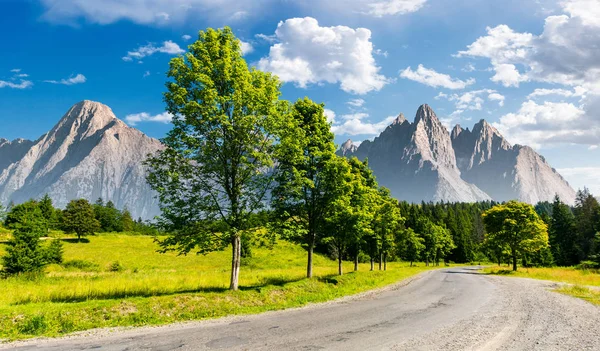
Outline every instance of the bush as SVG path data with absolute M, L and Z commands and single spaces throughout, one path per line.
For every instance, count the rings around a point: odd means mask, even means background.
M 88 261 L 82 260 L 70 260 L 63 263 L 62 266 L 67 269 L 71 268 L 78 269 L 82 271 L 98 271 L 99 269 L 99 265 Z
M 110 272 L 119 272 L 123 270 L 124 268 L 120 263 L 119 261 L 114 261 L 109 265 L 107 270 Z
M 594 261 L 583 261 L 578 265 L 575 267 L 580 270 L 594 269 L 598 269 L 600 268 L 600 264 Z
M 48 246 L 45 251 L 45 256 L 47 264 L 61 264 L 63 261 L 63 243 L 59 240 L 52 240 Z

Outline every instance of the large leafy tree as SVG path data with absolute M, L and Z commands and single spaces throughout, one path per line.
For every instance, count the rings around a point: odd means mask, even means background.
M 509 250 L 513 265 L 513 270 L 517 271 L 517 259 L 520 255 L 539 251 L 539 250 L 548 246 L 548 237 L 547 226 L 541 219 L 531 205 L 515 201 L 509 201 L 508 203 L 495 206 L 483 213 L 483 220 L 490 242 L 503 246 L 505 245 Z
M 422 252 L 425 248 L 424 239 L 417 234 L 412 228 L 406 228 L 400 232 L 399 237 L 399 252 L 402 258 L 410 262 L 410 266 L 412 267 L 413 263 L 419 259 Z
M 314 249 L 317 242 L 325 236 L 324 228 L 326 211 L 333 201 L 336 191 L 335 186 L 328 182 L 328 167 L 334 167 L 331 163 L 335 156 L 334 136 L 330 130 L 330 126 L 324 114 L 324 107 L 306 98 L 296 102 L 291 108 L 290 115 L 282 129 L 281 139 L 276 151 L 278 164 L 276 175 L 277 185 L 272 193 L 272 206 L 285 236 L 306 246 L 308 254 L 307 267 L 307 277 L 312 277 L 313 273 L 312 266 Z
M 156 155 L 149 158 L 147 163 L 150 167 L 149 183 L 158 194 L 162 215 L 160 222 L 171 235 L 160 242 L 163 250 L 175 250 L 185 255 L 194 249 L 201 254 L 223 249 L 230 244 L 232 248 L 230 289 L 238 290 L 241 249 L 241 237 L 254 229 L 249 218 L 262 207 L 272 184 L 272 151 L 281 114 L 280 85 L 278 77 L 248 67 L 242 56 L 241 45 L 229 27 L 217 30 L 211 29 L 199 32 L 198 40 L 189 46 L 186 54 L 171 60 L 164 98 L 167 110 L 173 117 L 173 128 L 162 141 L 166 148 Z
M 94 211 L 92 206 L 86 199 L 79 199 L 70 201 L 63 212 L 62 223 L 63 230 L 68 233 L 76 233 L 79 243 L 82 236 L 93 235 L 101 229 L 100 223 L 96 219 L 94 216 Z
M 12 222 L 11 227 L 14 228 L 13 235 L 6 248 L 6 255 L 2 258 L 4 271 L 10 274 L 15 274 L 41 271 L 46 262 L 45 252 L 40 245 L 40 237 L 46 233 L 46 223 L 38 206 L 22 206 L 20 211 L 18 221 Z
M 579 258 L 582 260 L 588 259 L 595 254 L 595 238 L 598 231 L 600 231 L 600 205 L 598 201 L 589 191 L 589 189 L 585 188 L 577 192 L 576 201 L 574 211 L 578 240 Z
M 383 261 L 383 270 L 387 270 L 387 259 L 395 250 L 396 237 L 404 220 L 400 213 L 398 206 L 397 201 L 391 197 L 389 190 L 385 188 L 379 188 L 377 194 L 377 205 L 369 204 L 374 211 L 373 222 L 373 234 L 378 244 L 379 262 L 379 269 Z

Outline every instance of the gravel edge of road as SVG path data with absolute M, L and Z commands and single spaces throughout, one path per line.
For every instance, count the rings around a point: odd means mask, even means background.
M 142 333 L 153 330 L 167 330 L 173 328 L 192 328 L 205 325 L 211 325 L 228 324 L 240 319 L 256 318 L 260 316 L 266 316 L 300 310 L 320 308 L 332 305 L 347 303 L 364 299 L 370 298 L 388 291 L 394 291 L 406 286 L 415 281 L 431 274 L 435 271 L 456 267 L 440 267 L 440 268 L 422 272 L 386 286 L 351 295 L 340 297 L 332 300 L 316 303 L 309 303 L 303 306 L 271 311 L 268 311 L 255 314 L 242 314 L 232 315 L 211 319 L 198 320 L 179 322 L 161 325 L 155 325 L 136 327 L 122 327 L 100 328 L 76 332 L 55 338 L 43 337 L 7 342 L 0 339 L 0 350 L 23 346 L 36 345 L 47 343 L 62 341 L 82 339 L 99 339 L 105 337 L 109 337 L 118 333 L 124 334 L 131 333 Z

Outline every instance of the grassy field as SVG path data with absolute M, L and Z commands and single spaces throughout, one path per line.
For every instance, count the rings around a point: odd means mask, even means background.
M 253 248 L 253 257 L 243 262 L 240 281 L 241 289 L 237 292 L 228 291 L 230 252 L 213 253 L 206 256 L 178 256 L 174 253 L 162 254 L 156 253 L 157 246 L 151 237 L 106 234 L 90 237 L 88 243 L 65 242 L 65 264 L 47 266 L 45 277 L 31 278 L 20 277 L 0 280 L 0 339 L 11 340 L 42 336 L 57 336 L 77 331 L 102 327 L 155 325 L 182 321 L 204 319 L 236 314 L 246 314 L 301 306 L 308 303 L 321 302 L 387 285 L 434 267 L 410 267 L 405 263 L 389 263 L 387 272 L 369 272 L 366 264 L 360 265 L 360 272 L 338 277 L 336 262 L 317 255 L 314 270 L 317 279 L 304 280 L 306 253 L 301 247 L 284 242 L 278 243 L 273 249 Z M 343 268 L 349 273 L 353 266 L 348 262 Z M 0 244 L 0 256 L 4 248 Z
M 503 267 L 495 266 L 483 269 L 484 273 L 536 279 L 553 281 L 579 285 L 596 286 L 600 286 L 600 275 L 597 270 L 592 270 L 588 269 L 584 270 L 571 267 L 528 268 L 519 267 L 517 272 L 513 272 L 510 267 Z

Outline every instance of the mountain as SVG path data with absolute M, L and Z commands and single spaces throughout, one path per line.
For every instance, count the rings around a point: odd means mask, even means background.
M 83 101 L 72 106 L 54 128 L 36 141 L 17 140 L 12 142 L 0 139 L 0 202 L 6 204 L 11 201 L 19 203 L 49 194 L 57 207 L 63 208 L 71 199 L 84 198 L 93 201 L 101 197 L 106 201 L 112 201 L 117 208 L 128 208 L 134 217 L 151 218 L 159 213 L 157 202 L 152 191 L 145 181 L 146 171 L 142 163 L 150 153 L 154 153 L 162 148 L 162 143 L 127 125 L 116 117 L 109 107 L 97 102 Z
M 362 160 L 368 158 L 369 165 L 373 170 L 380 184 L 389 188 L 394 197 L 412 202 L 429 201 L 442 201 L 470 202 L 487 200 L 491 198 L 476 186 L 461 179 L 449 133 L 437 118 L 433 110 L 427 105 L 423 105 L 418 109 L 414 123 L 410 123 L 401 113 L 374 141 L 365 140 L 354 152 L 345 151 L 345 156 L 355 156 Z
M 554 169 L 550 167 L 543 157 L 527 146 L 512 145 L 492 126 L 483 120 L 476 124 L 471 132 L 457 125 L 450 134 L 428 105 L 421 105 L 412 124 L 401 114 L 377 137 L 372 141 L 366 140 L 356 149 L 346 147 L 338 150 L 338 154 L 348 157 L 355 156 L 362 160 L 367 159 L 380 184 L 389 188 L 395 198 L 411 202 L 432 201 L 469 202 L 487 200 L 505 201 L 515 199 L 531 203 L 547 200 L 551 201 L 556 193 L 567 203 L 574 203 L 575 192 L 563 178 Z M 351 139 L 343 145 L 353 145 Z
M 463 129 L 458 125 L 452 131 L 452 141 L 455 151 L 458 165 L 463 179 L 476 185 L 487 193 L 495 200 L 504 201 L 515 199 L 530 203 L 536 203 L 540 201 L 551 201 L 556 193 L 564 202 L 572 204 L 575 200 L 575 192 L 561 175 L 546 162 L 545 158 L 528 146 L 516 145 L 511 145 L 494 127 L 484 120 L 480 120 L 471 131 Z

